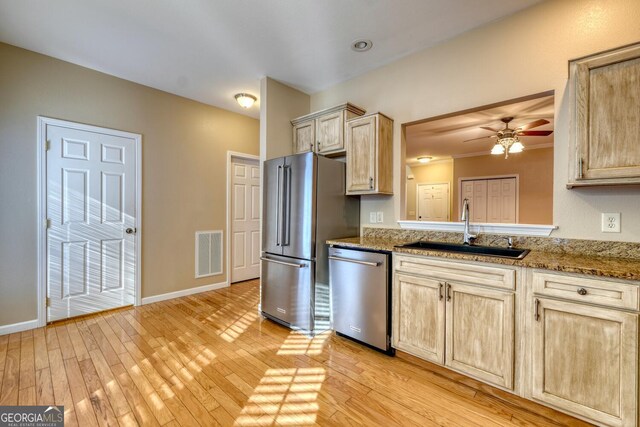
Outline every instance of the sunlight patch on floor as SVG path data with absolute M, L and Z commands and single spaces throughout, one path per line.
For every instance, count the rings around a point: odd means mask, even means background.
M 330 331 L 328 331 L 311 338 L 298 332 L 292 331 L 280 348 L 277 353 L 279 355 L 308 355 L 310 356 L 322 354 L 323 346 L 330 335 Z
M 263 426 L 276 424 L 281 425 L 293 425 L 298 426 L 315 424 L 319 406 L 316 399 L 326 377 L 326 372 L 324 368 L 294 368 L 292 369 L 268 369 L 235 422 L 234 426 Z
M 245 311 L 245 313 L 238 319 L 224 330 L 220 335 L 225 340 L 230 343 L 234 342 L 252 323 L 256 321 L 258 317 L 258 313 L 253 311 Z

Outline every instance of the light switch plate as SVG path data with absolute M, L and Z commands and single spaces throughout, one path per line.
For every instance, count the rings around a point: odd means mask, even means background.
M 377 222 L 380 223 L 384 222 L 383 216 L 383 212 L 379 211 L 378 213 L 377 211 Z
M 370 212 L 370 217 L 369 222 L 372 223 L 376 223 L 377 221 L 376 222 L 377 217 L 376 212 Z
M 620 217 L 620 213 L 602 213 L 602 222 L 601 226 L 602 232 L 611 233 L 620 233 L 621 231 Z

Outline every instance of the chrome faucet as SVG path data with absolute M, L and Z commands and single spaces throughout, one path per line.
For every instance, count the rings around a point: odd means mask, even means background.
M 464 225 L 463 244 L 472 245 L 474 241 L 477 237 L 477 235 L 474 235 L 469 232 L 469 201 L 465 198 L 463 201 L 461 220 L 465 222 Z

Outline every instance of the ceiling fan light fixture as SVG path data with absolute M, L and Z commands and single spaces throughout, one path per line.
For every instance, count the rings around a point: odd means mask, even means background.
M 497 142 L 493 147 L 491 151 L 491 154 L 494 155 L 499 155 L 504 154 L 505 151 L 504 146 Z
M 257 98 L 254 96 L 250 94 L 246 93 L 239 93 L 234 96 L 236 100 L 240 106 L 246 109 L 250 108 L 256 102 Z
M 524 147 L 522 143 L 518 140 L 515 141 L 509 148 L 509 153 L 519 153 L 523 151 L 524 149 Z
M 421 156 L 423 157 L 418 157 L 417 159 L 419 163 L 423 163 L 424 164 L 429 163 L 432 159 L 432 157 L 428 156 Z

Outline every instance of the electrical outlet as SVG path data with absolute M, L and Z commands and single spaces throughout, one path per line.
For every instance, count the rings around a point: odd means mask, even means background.
M 377 211 L 377 222 L 380 223 L 384 222 L 383 216 L 383 212 L 379 211 L 378 213 Z
M 602 222 L 601 226 L 602 232 L 613 233 L 620 233 L 621 231 L 620 217 L 620 213 L 602 213 Z
M 377 221 L 377 217 L 376 212 L 370 212 L 370 217 L 369 222 L 372 223 L 376 223 Z

